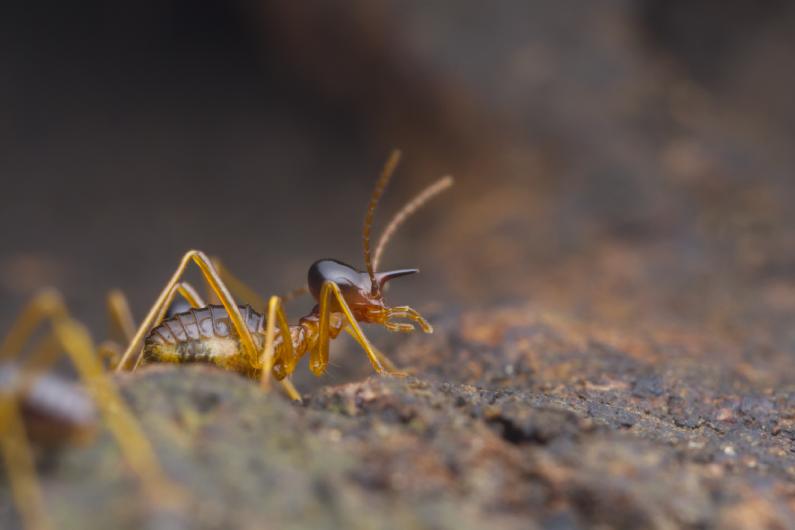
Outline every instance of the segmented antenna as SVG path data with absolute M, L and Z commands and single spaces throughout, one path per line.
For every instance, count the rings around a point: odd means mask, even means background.
M 373 190 L 364 223 L 363 232 L 363 240 L 364 258 L 367 271 L 371 281 L 373 295 L 377 294 L 379 288 L 376 279 L 373 264 L 371 257 L 370 242 L 370 236 L 375 210 L 379 200 L 387 184 L 392 176 L 401 157 L 401 151 L 396 149 L 391 153 Z
M 389 241 L 401 225 L 422 206 L 434 197 L 453 185 L 454 181 L 452 176 L 447 175 L 438 180 L 427 187 L 407 203 L 392 219 L 383 232 L 380 238 L 373 257 L 373 268 L 377 271 L 384 249 Z

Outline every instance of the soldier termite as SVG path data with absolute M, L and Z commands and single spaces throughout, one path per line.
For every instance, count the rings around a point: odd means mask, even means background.
M 394 366 L 384 355 L 371 345 L 359 323 L 378 324 L 393 332 L 410 332 L 418 326 L 426 333 L 432 333 L 432 327 L 417 311 L 408 306 L 387 307 L 383 297 L 384 283 L 401 276 L 416 273 L 418 269 L 403 269 L 377 273 L 377 268 L 386 244 L 405 219 L 431 198 L 452 185 L 452 178 L 448 176 L 433 183 L 402 208 L 385 229 L 373 255 L 370 246 L 370 235 L 376 206 L 399 161 L 400 153 L 395 150 L 388 160 L 374 188 L 364 221 L 363 246 L 366 271 L 360 271 L 339 261 L 328 259 L 316 261 L 308 271 L 308 288 L 318 304 L 295 325 L 289 325 L 283 309 L 283 299 L 278 296 L 270 297 L 264 314 L 237 303 L 230 291 L 251 291 L 224 269 L 219 271 L 204 253 L 194 250 L 188 252 L 137 330 L 116 367 L 118 371 L 133 370 L 146 362 L 209 362 L 259 380 L 266 388 L 272 375 L 284 385 L 287 392 L 294 400 L 301 398 L 288 380 L 302 356 L 309 353 L 309 368 L 316 375 L 322 375 L 328 366 L 329 344 L 345 328 L 362 348 L 377 373 L 396 373 Z M 180 280 L 190 263 L 196 264 L 220 305 L 207 305 L 190 285 Z M 193 309 L 165 320 L 166 311 L 177 293 L 182 293 Z M 123 326 L 130 330 L 129 317 L 116 319 L 128 321 Z
M 46 290 L 34 297 L 20 315 L 0 346 L 0 449 L 14 500 L 25 526 L 30 529 L 45 529 L 54 527 L 46 511 L 46 503 L 37 479 L 32 444 L 60 445 L 79 442 L 90 437 L 102 421 L 114 437 L 127 464 L 138 477 L 144 493 L 159 507 L 173 508 L 181 501 L 181 493 L 162 472 L 150 443 L 104 371 L 87 330 L 69 315 L 60 295 L 55 290 Z M 73 363 L 82 386 L 47 372 L 64 352 Z M 50 327 L 41 340 L 28 347 L 35 334 L 47 322 Z M 28 356 L 20 356 L 27 350 Z

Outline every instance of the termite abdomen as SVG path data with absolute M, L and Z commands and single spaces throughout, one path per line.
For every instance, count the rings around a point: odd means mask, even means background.
M 205 307 L 191 309 L 165 320 L 151 331 L 145 339 L 144 350 L 144 362 L 208 362 L 229 368 L 233 368 L 248 372 L 257 368 L 243 361 L 239 353 L 241 349 L 239 336 L 234 331 L 228 312 L 222 305 L 210 305 Z M 239 306 L 243 321 L 250 332 L 258 348 L 263 344 L 265 317 L 248 306 Z

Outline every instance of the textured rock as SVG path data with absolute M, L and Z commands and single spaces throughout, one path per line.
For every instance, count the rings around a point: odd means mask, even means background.
M 418 375 L 404 378 L 372 377 L 344 385 L 319 387 L 299 406 L 274 393 L 264 395 L 256 385 L 236 375 L 205 367 L 156 367 L 120 379 L 121 386 L 154 443 L 168 473 L 190 493 L 190 508 L 179 514 L 154 513 L 123 466 L 111 441 L 105 434 L 89 447 L 62 450 L 43 472 L 52 515 L 66 527 L 95 528 L 187 527 L 210 528 L 694 528 L 792 528 L 795 520 L 795 394 L 791 387 L 772 388 L 755 382 L 788 375 L 769 373 L 763 363 L 750 367 L 706 362 L 705 356 L 721 350 L 699 349 L 700 340 L 688 336 L 688 357 L 669 354 L 681 346 L 677 340 L 624 333 L 553 318 L 528 306 L 513 306 L 482 313 L 466 313 L 442 326 L 435 336 L 414 338 L 397 352 L 397 361 Z

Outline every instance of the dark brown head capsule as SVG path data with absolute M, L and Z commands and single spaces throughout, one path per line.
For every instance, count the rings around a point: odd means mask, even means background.
M 313 263 L 308 272 L 308 287 L 313 297 L 318 301 L 323 283 L 329 281 L 337 283 L 344 298 L 358 320 L 369 321 L 368 314 L 372 314 L 372 310 L 385 308 L 383 297 L 384 284 L 395 278 L 419 272 L 419 269 L 404 269 L 375 273 L 376 285 L 372 284 L 369 274 L 365 271 L 360 271 L 349 265 L 333 259 L 323 259 Z

